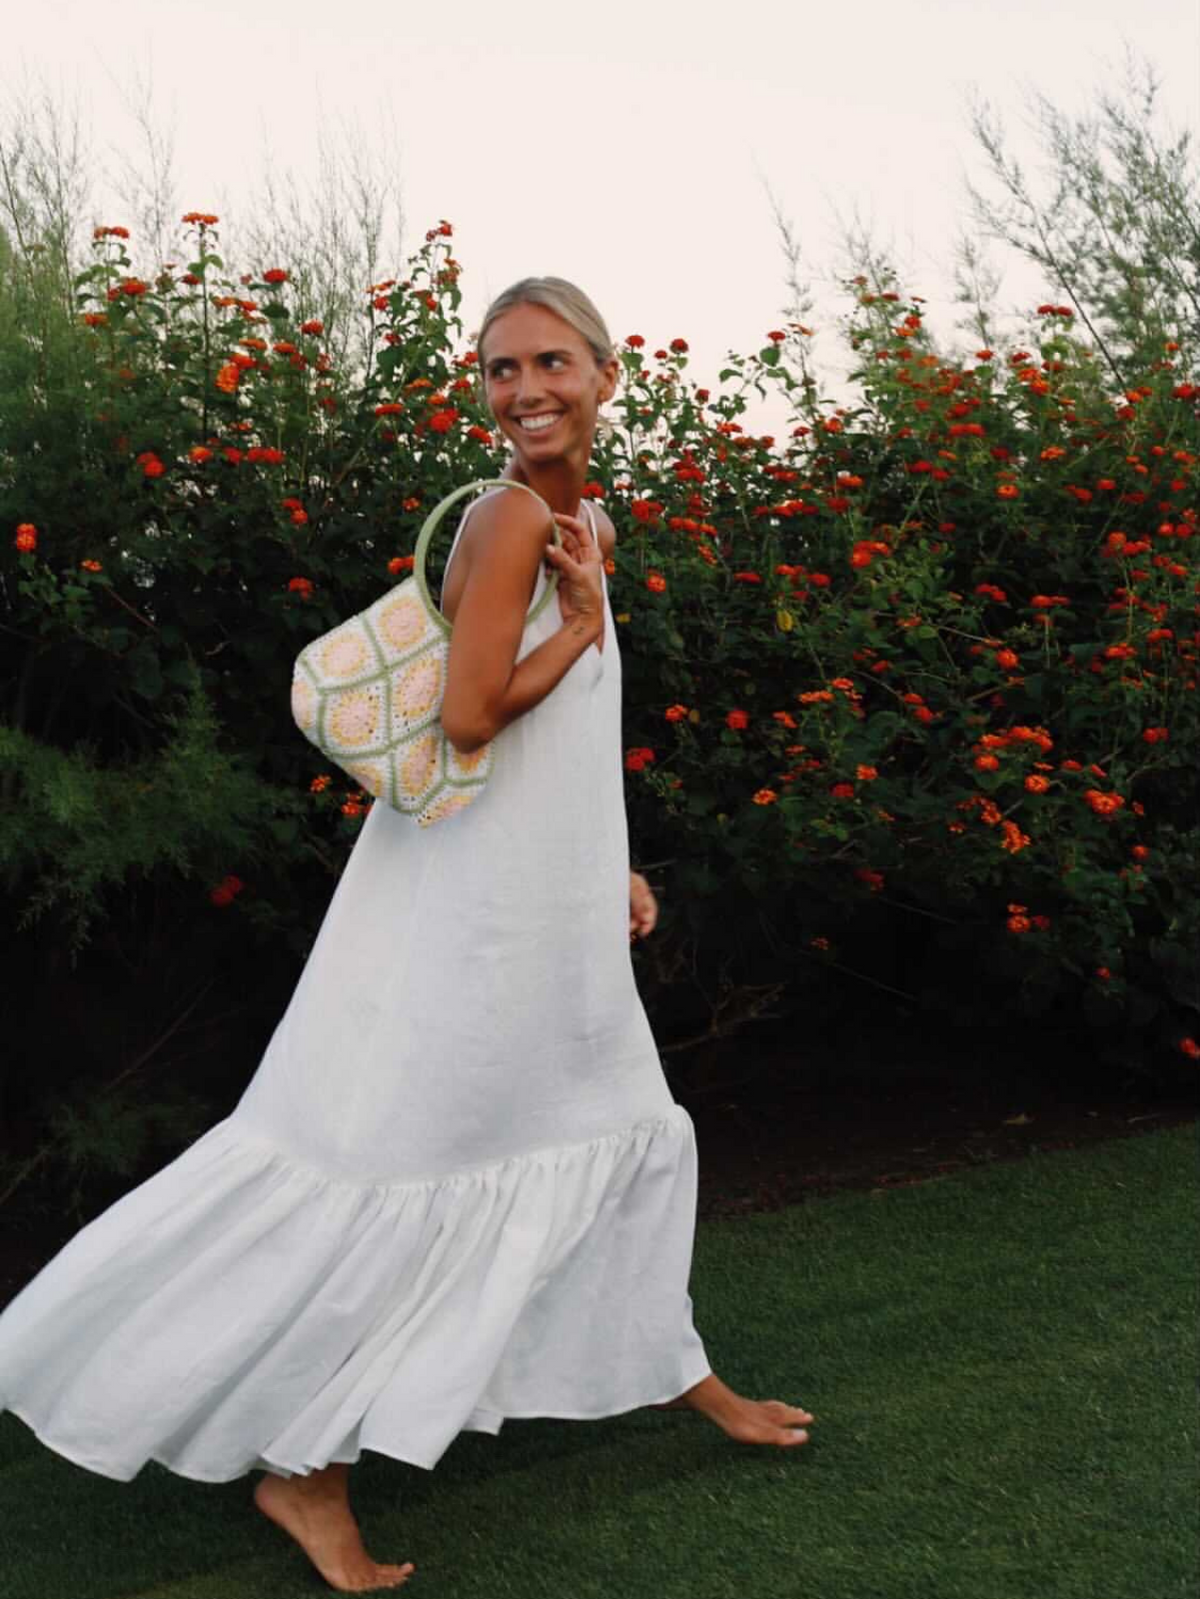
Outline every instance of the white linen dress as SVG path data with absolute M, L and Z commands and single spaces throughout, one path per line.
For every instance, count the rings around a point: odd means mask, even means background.
M 621 752 L 621 660 L 608 595 L 603 652 L 591 645 L 544 701 L 500 732 L 489 786 L 470 809 L 426 829 L 376 803 L 350 857 L 297 988 L 253 1079 L 233 1113 L 80 1232 L 0 1315 L 0 1400 L 56 1451 L 92 1471 L 127 1481 L 150 1459 L 194 1480 L 229 1481 L 260 1465 L 285 1476 L 355 1459 L 366 1448 L 430 1469 L 462 1428 L 497 1433 L 506 1417 L 598 1418 L 675 1397 L 710 1372 L 687 1294 L 695 1214 L 695 1150 L 690 1117 L 671 1097 L 632 974 L 628 933 L 629 860 Z M 524 629 L 518 659 L 562 625 L 554 600 Z

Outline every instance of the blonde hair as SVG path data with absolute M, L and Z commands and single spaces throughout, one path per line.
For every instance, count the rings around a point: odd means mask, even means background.
M 495 298 L 487 309 L 477 337 L 476 354 L 481 367 L 483 363 L 483 345 L 489 329 L 499 316 L 520 304 L 533 304 L 551 311 L 578 332 L 588 345 L 597 364 L 601 365 L 615 355 L 613 342 L 602 317 L 591 299 L 573 283 L 557 277 L 545 276 L 525 278 L 512 285 Z

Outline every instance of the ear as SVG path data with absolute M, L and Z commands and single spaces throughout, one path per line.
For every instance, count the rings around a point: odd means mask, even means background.
M 601 405 L 614 397 L 616 390 L 620 367 L 619 359 L 614 355 L 600 365 L 600 386 L 598 398 Z

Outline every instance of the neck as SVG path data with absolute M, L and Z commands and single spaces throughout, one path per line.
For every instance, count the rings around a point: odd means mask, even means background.
M 580 505 L 585 478 L 586 462 L 581 466 L 573 462 L 559 460 L 542 465 L 522 461 L 519 457 L 514 457 L 503 475 L 526 485 L 543 498 L 553 511 L 575 516 Z

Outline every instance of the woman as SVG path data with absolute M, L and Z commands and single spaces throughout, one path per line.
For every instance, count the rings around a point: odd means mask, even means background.
M 476 805 L 428 830 L 376 804 L 342 877 L 301 980 L 256 1075 L 232 1115 L 80 1233 L 0 1318 L 0 1404 L 23 1417 L 49 1446 L 88 1468 L 126 1481 L 150 1458 L 194 1479 L 224 1481 L 261 1466 L 256 1505 L 298 1542 L 333 1588 L 353 1592 L 400 1586 L 414 1568 L 370 1559 L 348 1504 L 348 1469 L 366 1447 L 430 1469 L 462 1428 L 497 1432 L 507 1417 L 595 1418 L 651 1404 L 694 1407 L 741 1441 L 794 1447 L 806 1441 L 807 1411 L 739 1398 L 710 1371 L 687 1298 L 695 1206 L 695 1153 L 690 1118 L 670 1097 L 633 978 L 628 942 L 653 930 L 657 905 L 645 879 L 629 871 L 620 747 L 620 660 L 603 578 L 615 535 L 609 517 L 581 499 L 599 407 L 614 394 L 619 366 L 592 302 L 562 279 L 528 279 L 502 294 L 485 316 L 478 351 L 488 404 L 513 453 L 508 473 L 550 505 L 564 544 L 548 543 L 544 509 L 531 494 L 496 489 L 471 505 L 447 562 L 441 604 L 454 625 L 441 718 L 449 740 L 465 754 L 496 738 L 496 768 Z M 550 564 L 559 573 L 558 602 L 526 622 Z

